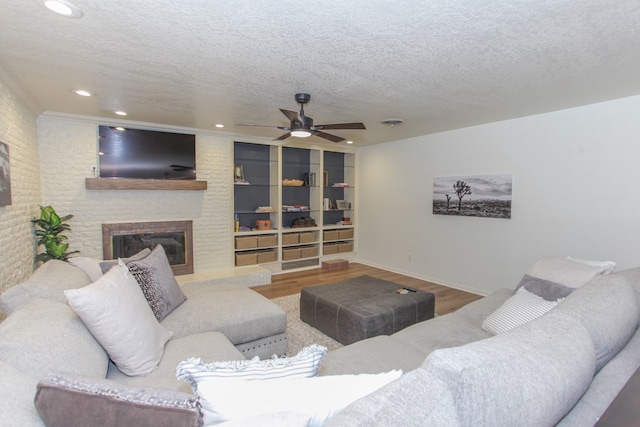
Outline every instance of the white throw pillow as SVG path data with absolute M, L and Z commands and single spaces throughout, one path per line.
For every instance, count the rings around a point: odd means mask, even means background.
M 524 324 L 541 316 L 559 304 L 565 298 L 561 298 L 555 301 L 549 301 L 528 291 L 524 287 L 520 287 L 513 296 L 508 299 L 497 309 L 486 318 L 482 324 L 482 329 L 494 334 L 498 334 L 506 332 L 516 327 Z
M 316 376 L 321 362 L 327 351 L 326 347 L 315 344 L 304 348 L 293 357 L 280 357 L 274 356 L 270 359 L 260 360 L 257 356 L 250 360 L 240 360 L 205 363 L 199 358 L 191 358 L 182 362 L 177 366 L 176 373 L 177 379 L 186 379 L 196 392 L 198 382 L 208 378 L 233 378 L 243 380 L 256 380 L 290 378 L 303 378 Z
M 592 265 L 565 258 L 555 257 L 542 257 L 525 273 L 530 276 L 561 284 L 573 288 L 577 288 L 583 285 L 596 276 L 603 273 L 608 267 L 604 266 Z
M 567 255 L 566 259 L 580 263 L 592 266 L 599 267 L 604 269 L 601 274 L 611 274 L 615 269 L 618 263 L 611 261 L 600 261 L 584 260 L 568 256 Z
M 306 414 L 309 418 L 308 426 L 312 427 L 321 425 L 333 415 L 355 401 L 375 391 L 401 376 L 402 371 L 395 370 L 386 373 L 376 374 L 344 375 L 303 378 L 286 378 L 280 379 L 248 381 L 236 379 L 206 378 L 198 383 L 198 394 L 201 400 L 205 426 L 226 421 L 239 421 L 265 414 L 293 411 L 299 414 Z
M 105 349 L 111 359 L 122 372 L 130 376 L 145 375 L 154 370 L 162 358 L 166 342 L 170 339 L 172 334 L 158 323 L 137 282 L 124 264 L 120 263 L 95 282 L 82 288 L 63 291 L 69 304 L 82 320 L 93 335 Z

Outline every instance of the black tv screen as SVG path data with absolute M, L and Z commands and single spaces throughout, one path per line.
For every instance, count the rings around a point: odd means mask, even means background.
M 99 125 L 99 167 L 100 177 L 109 178 L 165 179 L 172 180 L 196 180 L 195 149 L 195 135 L 116 127 Z

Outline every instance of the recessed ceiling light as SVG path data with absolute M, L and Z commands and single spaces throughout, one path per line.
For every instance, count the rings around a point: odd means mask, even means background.
M 352 140 L 348 140 L 347 139 L 346 144 L 353 144 L 353 141 Z
M 91 92 L 87 90 L 82 89 L 79 89 L 72 91 L 76 94 L 80 96 L 86 97 L 90 97 L 95 95 Z
M 403 124 L 403 120 L 398 118 L 390 118 L 382 121 L 381 123 L 390 127 L 394 127 Z
M 114 114 L 121 116 L 126 116 L 129 114 L 124 111 L 118 110 L 113 112 L 116 113 Z
M 218 128 L 223 128 L 225 127 L 224 124 L 220 123 L 215 124 L 215 127 Z
M 54 12 L 63 16 L 73 18 L 79 18 L 83 16 L 83 12 L 78 6 L 71 2 L 67 0 L 41 0 L 45 7 Z

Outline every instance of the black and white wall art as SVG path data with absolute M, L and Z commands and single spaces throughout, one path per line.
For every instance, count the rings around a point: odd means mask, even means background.
M 512 174 L 494 174 L 492 175 L 460 176 L 452 177 L 435 177 L 433 181 L 433 214 L 511 219 L 512 185 Z
M 0 206 L 6 206 L 11 205 L 11 186 L 10 171 L 9 148 L 7 144 L 0 142 Z

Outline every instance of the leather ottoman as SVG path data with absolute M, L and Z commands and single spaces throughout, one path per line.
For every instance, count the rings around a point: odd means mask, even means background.
M 377 335 L 390 335 L 408 326 L 434 317 L 435 298 L 432 293 L 367 276 L 361 276 L 351 280 L 325 285 L 321 285 L 302 288 L 300 300 L 300 316 L 301 320 L 314 327 L 330 337 L 345 345 Z

